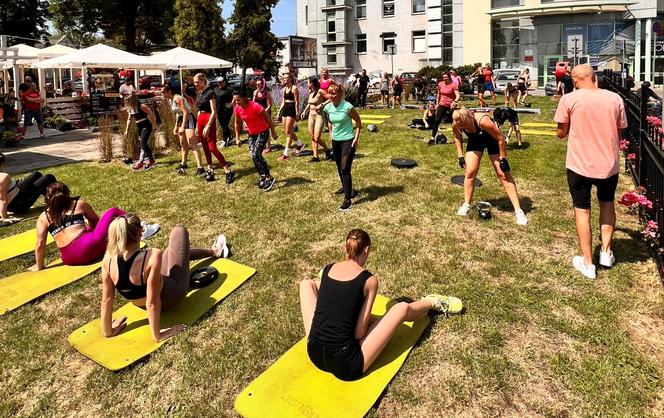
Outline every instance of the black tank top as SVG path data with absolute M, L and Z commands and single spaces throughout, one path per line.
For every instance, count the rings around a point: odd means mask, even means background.
M 284 93 L 283 97 L 285 101 L 286 100 L 294 101 L 294 98 L 293 87 L 290 87 L 290 88 L 287 93 L 286 88 L 284 88 Z
M 261 97 L 258 97 L 261 95 L 257 94 L 256 97 L 256 98 L 255 102 L 259 104 L 264 108 L 262 109 L 267 109 L 268 104 L 267 101 L 267 94 L 269 93 L 267 93 Z
M 471 133 L 463 131 L 467 136 L 469 140 L 478 140 L 482 141 L 487 140 L 495 140 L 490 134 L 480 128 L 478 121 L 473 117 L 476 133 Z M 480 120 L 484 117 L 490 117 L 485 113 Z
M 141 105 L 140 104 L 137 109 L 130 108 L 129 113 L 132 118 L 136 121 L 141 121 L 147 119 L 148 117 L 147 113 L 142 109 Z
M 330 278 L 328 274 L 333 264 L 324 267 L 315 312 L 309 337 L 317 343 L 330 346 L 340 346 L 355 341 L 355 329 L 365 297 L 364 290 L 366 280 L 372 276 L 371 272 L 365 270 L 353 279 L 349 281 L 341 281 Z
M 116 286 L 117 291 L 124 297 L 129 300 L 135 300 L 144 298 L 147 294 L 147 287 L 144 281 L 143 272 L 145 263 L 147 256 L 147 252 L 143 259 L 141 270 L 141 285 L 136 285 L 131 282 L 129 275 L 132 265 L 138 254 L 146 252 L 144 250 L 138 250 L 127 260 L 125 261 L 122 256 L 117 256 L 118 278 Z M 110 270 L 110 264 L 112 260 L 109 260 L 109 272 Z

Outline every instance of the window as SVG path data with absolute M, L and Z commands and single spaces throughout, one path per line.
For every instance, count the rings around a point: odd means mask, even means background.
M 335 15 L 332 13 L 327 15 L 327 42 L 335 42 L 336 40 L 336 26 Z
M 383 11 L 382 13 L 383 17 L 394 16 L 395 14 L 395 1 L 393 0 L 383 0 Z
M 390 48 L 394 48 L 393 49 L 394 54 L 396 54 L 396 39 L 394 35 L 389 35 L 391 36 L 383 36 L 383 54 L 388 54 Z
M 412 13 L 414 14 L 425 13 L 425 0 L 412 0 Z
M 362 19 L 366 18 L 366 0 L 356 0 L 356 18 L 358 19 Z
M 453 30 L 452 7 L 452 0 L 442 0 L 442 22 L 443 20 L 442 29 L 442 64 L 447 65 L 452 65 L 453 57 Z
M 337 59 L 336 48 L 328 48 L 327 53 L 327 63 L 330 64 L 335 64 L 337 63 Z
M 356 37 L 356 53 L 360 54 L 368 52 L 367 51 L 367 47 L 366 34 L 357 34 Z
M 425 31 L 413 31 L 412 34 L 412 53 L 426 52 L 426 38 Z
M 516 6 L 520 6 L 521 4 L 521 0 L 492 0 L 491 3 L 491 7 L 494 8 L 511 7 Z M 541 0 L 541 3 L 545 3 L 547 1 L 545 0 Z

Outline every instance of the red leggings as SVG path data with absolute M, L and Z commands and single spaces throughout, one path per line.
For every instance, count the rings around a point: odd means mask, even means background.
M 222 153 L 218 149 L 216 145 L 217 138 L 216 125 L 216 121 L 213 120 L 209 130 L 207 136 L 203 136 L 203 130 L 210 120 L 211 113 L 203 112 L 199 112 L 196 128 L 198 138 L 200 139 L 205 156 L 207 164 L 212 165 L 212 155 L 213 153 L 218 160 L 221 167 L 225 167 L 227 163 Z

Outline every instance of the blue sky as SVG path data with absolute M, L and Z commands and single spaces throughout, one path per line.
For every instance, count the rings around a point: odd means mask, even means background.
M 280 0 L 276 7 L 273 10 L 273 20 L 272 31 L 278 36 L 295 35 L 296 29 L 296 23 L 295 19 L 296 11 L 296 0 Z M 227 20 L 233 12 L 234 0 L 225 0 L 222 5 L 222 14 Z

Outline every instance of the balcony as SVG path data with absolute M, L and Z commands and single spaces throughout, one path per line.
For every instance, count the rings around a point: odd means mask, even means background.
M 623 12 L 627 10 L 627 6 L 638 4 L 639 0 L 578 0 L 576 1 L 561 1 L 553 3 L 543 3 L 533 6 L 519 6 L 494 8 L 486 12 L 493 18 L 511 18 L 566 14 L 573 13 L 591 13 L 614 12 Z
M 338 40 L 334 41 L 328 40 L 329 41 L 324 41 L 320 44 L 324 47 L 346 47 L 352 45 L 352 42 L 345 40 Z
M 351 10 L 354 8 L 349 4 L 348 4 L 346 0 L 329 0 L 325 3 L 327 4 L 321 8 L 321 11 L 326 12 L 330 11 L 345 10 Z

